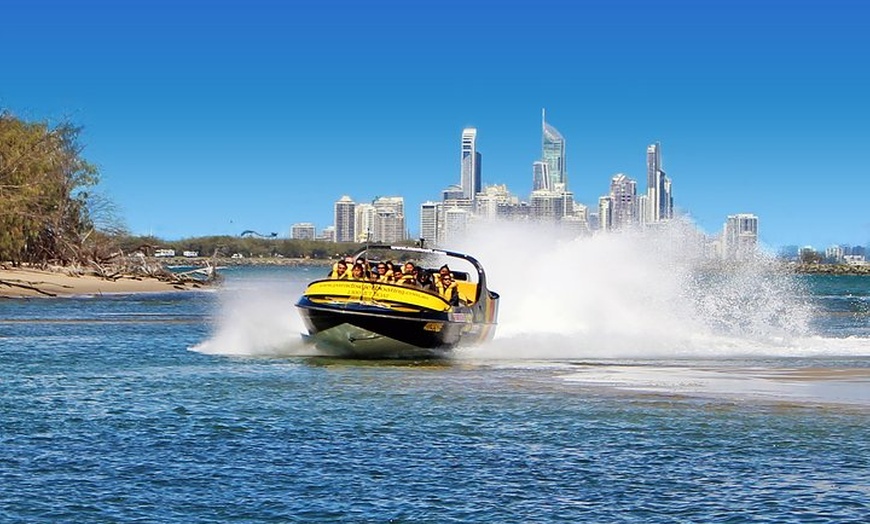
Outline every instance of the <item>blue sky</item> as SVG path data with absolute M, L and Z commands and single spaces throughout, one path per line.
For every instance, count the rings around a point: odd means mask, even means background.
M 477 126 L 484 184 L 504 183 L 522 199 L 530 194 L 532 162 L 540 158 L 540 109 L 566 139 L 569 186 L 579 202 L 594 206 L 615 173 L 624 172 L 645 188 L 645 146 L 661 142 L 664 168 L 672 179 L 675 205 L 708 233 L 719 231 L 728 214 L 747 212 L 759 215 L 761 241 L 770 246 L 870 243 L 870 5 L 857 0 L 715 1 L 387 1 L 167 0 L 99 1 L 4 0 L 2 7 L 0 106 L 25 119 L 69 119 L 83 127 L 84 156 L 102 169 L 101 191 L 116 203 L 131 232 L 172 239 L 213 234 L 238 234 L 248 229 L 287 236 L 292 223 L 309 221 L 321 228 L 332 223 L 333 202 L 346 193 L 359 203 L 390 194 L 405 196 L 411 233 L 417 231 L 419 203 L 439 199 L 442 188 L 459 181 L 459 146 L 462 127 Z

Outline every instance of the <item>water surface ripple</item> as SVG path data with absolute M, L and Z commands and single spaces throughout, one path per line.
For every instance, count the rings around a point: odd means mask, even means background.
M 715 371 L 739 380 L 746 369 L 773 375 L 794 384 L 834 380 L 829 374 L 846 369 L 846 382 L 866 391 L 866 355 L 803 358 L 634 360 L 566 359 L 545 362 L 470 358 L 438 363 L 347 362 L 289 355 L 223 356 L 188 350 L 215 334 L 220 295 L 184 294 L 143 297 L 12 301 L 0 301 L 0 521 L 7 522 L 664 522 L 865 522 L 870 514 L 870 406 L 865 402 L 836 402 L 826 398 L 727 393 L 674 386 L 679 370 Z M 840 316 L 833 315 L 836 332 L 846 329 Z M 618 382 L 603 373 L 620 373 Z

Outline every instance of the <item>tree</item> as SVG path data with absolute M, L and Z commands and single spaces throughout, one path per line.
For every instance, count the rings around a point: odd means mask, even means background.
M 820 264 L 823 259 L 823 255 L 817 251 L 810 249 L 800 251 L 800 262 L 803 264 Z
M 98 169 L 81 157 L 82 148 L 77 141 L 82 129 L 66 121 L 54 127 L 45 122 L 27 123 L 2 110 L 0 114 L 0 260 L 8 260 L 14 263 L 55 261 L 64 264 L 83 261 L 86 240 L 95 231 L 89 205 L 91 195 L 87 190 L 98 183 Z

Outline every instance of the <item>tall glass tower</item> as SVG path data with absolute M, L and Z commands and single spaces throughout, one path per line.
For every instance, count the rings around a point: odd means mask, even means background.
M 658 222 L 673 218 L 673 201 L 671 193 L 671 183 L 662 167 L 661 143 L 656 143 L 648 146 L 647 151 L 647 182 L 648 214 L 646 218 L 648 223 Z
M 550 181 L 549 190 L 558 190 L 557 184 L 561 184 L 562 189 L 567 188 L 566 153 L 565 151 L 566 147 L 565 140 L 558 130 L 546 122 L 545 114 L 545 110 L 542 110 L 542 159 L 548 166 L 548 170 Z
M 551 182 L 549 172 L 549 165 L 542 160 L 533 162 L 533 191 L 542 190 L 552 190 Z
M 461 146 L 461 180 L 460 184 L 463 192 L 463 197 L 473 201 L 477 193 L 481 192 L 481 154 L 477 151 L 476 144 L 476 140 L 477 132 L 476 128 L 465 128 L 462 133 Z

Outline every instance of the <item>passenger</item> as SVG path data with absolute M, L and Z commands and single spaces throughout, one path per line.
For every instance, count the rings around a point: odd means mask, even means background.
M 435 285 L 431 272 L 423 268 L 418 268 L 416 276 L 417 280 L 417 284 L 421 289 L 432 292 L 437 292 Z
M 402 268 L 401 274 L 395 281 L 397 284 L 411 287 L 418 287 L 417 280 L 417 269 L 412 262 L 406 262 Z
M 363 273 L 366 280 L 372 280 L 372 272 L 371 267 L 367 260 L 363 258 L 361 258 L 356 261 L 357 264 L 361 264 L 363 269 Z
M 450 273 L 442 274 L 439 282 L 435 282 L 439 295 L 443 297 L 450 305 L 455 306 L 459 305 L 460 301 L 460 296 L 456 282 L 453 282 L 452 277 Z
M 367 280 L 365 268 L 362 262 L 358 261 L 352 266 L 350 278 L 352 280 Z
M 386 263 L 382 262 L 379 262 L 376 267 L 376 272 L 373 276 L 375 281 L 385 283 L 391 283 L 392 273 L 388 274 L 388 269 Z
M 439 268 L 438 273 L 434 275 L 434 280 L 437 285 L 445 275 L 452 276 L 452 273 L 450 269 L 447 264 L 445 264 Z
M 348 270 L 348 266 L 345 260 L 339 260 L 333 265 L 333 269 L 330 274 L 328 278 L 335 279 L 347 279 L 351 276 Z

